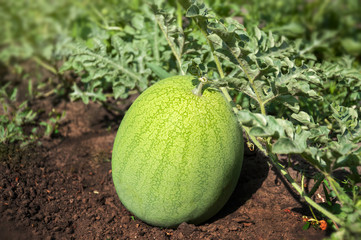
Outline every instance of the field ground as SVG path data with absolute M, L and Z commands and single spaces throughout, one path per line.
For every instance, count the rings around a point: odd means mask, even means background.
M 35 101 L 33 109 L 66 111 L 66 116 L 59 127 L 59 135 L 51 139 L 43 139 L 40 146 L 33 144 L 23 150 L 14 145 L 2 145 L 0 167 L 0 239 L 161 239 L 310 239 L 322 239 L 328 233 L 313 228 L 302 230 L 303 225 L 302 216 L 310 214 L 306 206 L 267 162 L 260 152 L 246 150 L 244 165 L 238 185 L 230 200 L 218 214 L 207 222 L 199 226 L 183 223 L 176 229 L 163 229 L 152 227 L 133 217 L 121 204 L 116 194 L 112 183 L 110 162 L 112 146 L 121 117 L 106 111 L 103 107 L 93 103 L 86 105 L 80 102 L 71 102 L 48 97 Z M 123 107 L 127 108 L 135 98 L 135 95 L 125 102 Z M 295 176 L 296 172 L 290 172 Z

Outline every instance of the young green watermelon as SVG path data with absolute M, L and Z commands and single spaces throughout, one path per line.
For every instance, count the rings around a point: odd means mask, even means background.
M 242 133 L 229 104 L 220 92 L 210 89 L 205 89 L 200 97 L 191 92 L 196 88 L 198 80 L 191 76 L 176 76 L 159 81 L 141 94 L 132 105 L 122 121 L 114 143 L 112 159 L 112 171 L 113 181 L 118 195 L 123 205 L 137 217 L 150 225 L 165 227 L 175 227 L 183 222 L 198 224 L 204 222 L 218 212 L 224 205 L 234 190 L 240 174 L 243 158 L 243 142 Z

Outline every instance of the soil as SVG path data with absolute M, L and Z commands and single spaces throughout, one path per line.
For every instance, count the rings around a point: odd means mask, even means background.
M 243 169 L 236 190 L 224 208 L 215 216 L 204 224 L 198 225 L 183 223 L 176 229 L 167 229 L 149 226 L 132 215 L 121 203 L 115 191 L 111 176 L 111 154 L 113 142 L 122 116 L 106 111 L 103 107 L 93 103 L 86 105 L 80 102 L 72 102 L 65 100 L 54 100 L 49 97 L 38 100 L 34 107 L 48 111 L 52 109 L 59 112 L 66 111 L 66 116 L 59 127 L 59 134 L 48 139 L 41 139 L 41 145 L 35 144 L 22 149 L 17 145 L 0 145 L 0 239 L 150 239 L 321 239 L 327 236 L 327 231 L 311 228 L 303 231 L 303 215 L 310 216 L 308 208 L 291 189 L 288 183 L 268 164 L 267 159 L 258 151 L 246 151 Z M 133 96 L 122 105 L 125 110 L 137 96 Z M 297 173 L 291 169 L 291 175 L 297 177 Z

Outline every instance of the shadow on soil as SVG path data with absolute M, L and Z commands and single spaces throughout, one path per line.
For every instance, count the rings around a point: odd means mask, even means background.
M 245 152 L 242 169 L 238 183 L 233 193 L 228 201 L 224 207 L 213 217 L 206 222 L 211 223 L 228 215 L 234 212 L 248 200 L 249 200 L 256 191 L 261 187 L 263 182 L 267 178 L 269 170 L 269 166 L 267 162 L 267 159 L 256 151 L 252 152 L 249 151 L 245 144 Z

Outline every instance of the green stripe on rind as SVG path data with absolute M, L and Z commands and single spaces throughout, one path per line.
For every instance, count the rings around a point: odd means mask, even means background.
M 200 223 L 208 219 L 221 209 L 233 191 L 237 182 L 241 168 L 243 157 L 243 140 L 240 128 L 228 104 L 220 92 L 206 89 L 201 97 L 195 95 L 191 92 L 195 87 L 192 76 L 176 76 L 158 82 L 142 93 L 129 109 L 120 126 L 114 143 L 112 161 L 112 170 L 114 185 L 122 203 L 139 218 L 152 225 L 166 227 L 173 227 L 183 222 Z

